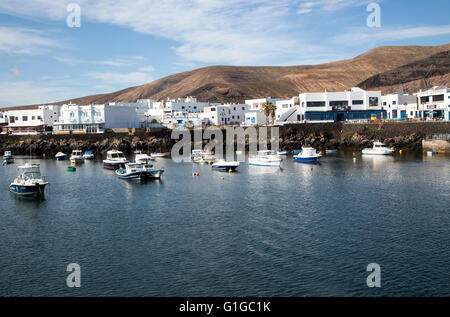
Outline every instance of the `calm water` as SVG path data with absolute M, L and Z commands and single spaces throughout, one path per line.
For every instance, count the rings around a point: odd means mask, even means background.
M 0 210 L 0 296 L 298 296 L 450 296 L 450 156 L 427 157 L 423 155 L 358 158 L 355 163 L 350 154 L 325 157 L 321 166 L 304 165 L 287 160 L 282 170 L 241 165 L 238 173 L 230 174 L 212 170 L 209 165 L 177 164 L 167 159 L 158 160 L 155 166 L 166 169 L 163 180 L 139 184 L 116 179 L 113 172 L 103 169 L 100 162 L 86 162 L 73 173 L 67 172 L 68 161 L 40 160 L 42 172 L 49 177 L 46 199 L 41 201 L 18 198 L 8 192 L 8 185 L 15 176 L 17 166 L 28 159 L 16 159 L 15 164 L 0 168 L 1 205 Z M 373 262 L 380 264 L 382 272 L 382 288 L 370 290 L 366 285 L 366 266 Z M 73 262 L 81 265 L 82 288 L 76 289 L 66 287 L 67 265 Z M 192 173 L 198 171 L 201 177 L 193 177 Z

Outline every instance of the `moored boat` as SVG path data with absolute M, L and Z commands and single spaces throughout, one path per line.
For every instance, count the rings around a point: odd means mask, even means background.
M 234 171 L 239 167 L 240 163 L 236 161 L 229 161 L 219 160 L 219 161 L 212 164 L 212 168 L 215 169 L 229 171 Z
M 279 151 L 278 150 L 277 155 L 282 156 L 286 156 L 288 153 L 288 151 Z
M 59 152 L 55 155 L 55 159 L 58 160 L 66 160 L 67 156 L 65 153 Z
M 77 149 L 75 150 L 73 150 L 71 155 L 70 158 L 70 162 L 73 164 L 77 164 L 83 162 L 83 158 L 82 151 Z
M 35 164 L 27 163 L 24 165 L 18 167 L 18 177 L 10 184 L 9 188 L 11 192 L 17 195 L 22 196 L 32 196 L 37 197 L 44 196 L 45 192 L 44 193 L 45 187 L 48 183 L 45 176 L 41 176 L 40 169 L 40 164 Z
M 151 161 L 153 161 L 156 159 L 146 154 L 141 152 L 142 151 L 136 151 L 134 152 L 135 156 L 135 161 L 136 163 L 147 164 Z
M 320 160 L 321 154 L 317 152 L 315 148 L 309 147 L 303 147 L 301 152 L 293 157 L 294 161 L 306 163 L 316 163 Z
M 150 165 L 146 164 L 134 163 L 125 163 L 125 168 L 116 170 L 116 174 L 119 178 L 129 180 L 134 180 L 138 181 L 152 179 L 160 179 L 165 170 L 153 169 Z
M 170 157 L 171 153 L 171 152 L 155 152 L 151 154 L 151 157 L 156 158 L 165 158 Z
M 216 159 L 213 154 L 213 153 L 200 150 L 193 150 L 191 154 L 191 161 L 195 163 L 205 163 L 210 164 L 215 162 L 217 160 Z
M 374 142 L 373 147 L 371 148 L 366 148 L 362 150 L 362 154 L 367 155 L 391 155 L 394 151 L 386 146 L 386 145 L 380 142 Z
M 126 163 L 128 162 L 123 152 L 116 150 L 111 150 L 107 152 L 107 156 L 105 160 L 103 160 L 103 167 L 107 169 L 116 170 L 125 166 Z
M 85 151 L 82 157 L 83 157 L 83 159 L 87 160 L 91 160 L 95 158 L 95 156 L 93 152 L 94 151 L 87 150 L 89 151 Z
M 253 155 L 249 157 L 248 162 L 249 165 L 260 166 L 278 166 L 278 168 L 281 164 L 282 159 L 273 151 L 267 150 L 263 150 L 265 151 L 258 151 L 256 155 Z
M 10 164 L 14 162 L 14 159 L 12 154 L 11 151 L 5 151 L 4 153 L 3 160 L 3 164 Z

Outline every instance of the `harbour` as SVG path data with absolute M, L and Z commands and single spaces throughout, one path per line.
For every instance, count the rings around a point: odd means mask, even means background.
M 374 296 L 372 290 L 365 286 L 366 264 L 376 262 L 383 266 L 383 287 L 376 292 L 375 296 L 446 296 L 450 295 L 448 267 L 450 237 L 447 230 L 450 224 L 448 187 L 450 178 L 450 159 L 446 154 L 426 155 L 420 152 L 386 155 L 362 155 L 360 151 L 340 151 L 323 155 L 319 163 L 314 165 L 295 162 L 291 153 L 283 159 L 281 167 L 253 166 L 243 161 L 234 173 L 215 170 L 209 164 L 177 163 L 167 158 L 158 158 L 152 162 L 155 168 L 165 171 L 161 179 L 138 183 L 119 179 L 114 172 L 103 168 L 102 155 L 78 165 L 75 173 L 67 172 L 70 161 L 58 161 L 53 158 L 32 157 L 32 162 L 40 165 L 41 173 L 49 178 L 44 199 L 19 198 L 8 192 L 8 185 L 17 175 L 17 167 L 31 161 L 29 156 L 14 155 L 14 163 L 0 168 L 0 185 L 3 189 L 0 267 L 7 268 L 1 276 L 2 296 L 74 296 L 73 290 L 66 287 L 64 276 L 67 263 L 79 263 L 83 269 L 83 286 L 75 292 L 79 296 Z

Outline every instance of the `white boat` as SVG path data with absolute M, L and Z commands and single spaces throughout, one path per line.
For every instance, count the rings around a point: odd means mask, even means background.
M 136 163 L 147 164 L 151 161 L 153 161 L 156 159 L 144 153 L 141 152 L 143 151 L 136 151 L 134 152 L 135 156 L 135 161 Z
M 105 160 L 103 160 L 103 167 L 107 169 L 117 170 L 118 169 L 125 166 L 126 163 L 128 162 L 123 152 L 116 150 L 111 150 L 107 152 L 107 156 Z
M 239 167 L 240 163 L 236 161 L 229 161 L 219 160 L 219 161 L 212 164 L 212 168 L 215 169 L 229 171 L 234 171 Z
M 73 164 L 75 164 L 83 162 L 83 155 L 81 150 L 75 149 L 77 150 L 73 150 L 71 155 L 70 158 L 70 162 Z
M 279 151 L 278 150 L 277 155 L 281 156 L 285 156 L 289 153 L 286 151 Z
M 172 152 L 164 152 L 158 153 L 160 152 L 155 152 L 151 154 L 151 157 L 156 158 L 165 158 L 170 157 L 171 153 Z
M 11 151 L 5 151 L 4 154 L 3 158 L 3 162 L 4 166 L 6 164 L 10 164 L 14 162 L 14 159 L 12 154 Z
M 55 155 L 55 159 L 58 160 L 66 160 L 67 156 L 65 153 L 59 152 Z
M 9 188 L 11 192 L 17 195 L 22 196 L 34 196 L 36 197 L 43 196 L 45 187 L 48 183 L 46 177 L 40 175 L 40 164 L 35 164 L 27 163 L 24 165 L 18 167 L 18 177 L 10 184 Z
M 249 157 L 248 162 L 249 165 L 260 166 L 278 166 L 278 168 L 281 164 L 282 159 L 273 151 L 267 150 L 263 150 L 265 151 L 258 151 L 256 155 L 253 155 Z
M 152 179 L 160 179 L 165 170 L 153 169 L 151 165 L 146 164 L 134 163 L 125 163 L 125 168 L 116 170 L 116 174 L 119 178 L 129 180 L 134 180 L 138 181 Z
M 301 152 L 293 157 L 294 161 L 306 163 L 317 163 L 321 157 L 321 153 L 318 153 L 315 148 L 309 147 L 303 147 Z
M 191 154 L 191 161 L 195 163 L 205 163 L 210 164 L 215 162 L 217 160 L 211 152 L 207 152 L 200 150 L 193 150 Z
M 84 155 L 83 153 L 83 158 L 86 160 L 91 160 L 95 158 L 95 156 L 93 152 L 94 151 L 85 151 Z
M 394 151 L 386 146 L 386 145 L 380 142 L 374 142 L 373 147 L 371 148 L 366 148 L 362 150 L 362 154 L 367 155 L 391 155 Z

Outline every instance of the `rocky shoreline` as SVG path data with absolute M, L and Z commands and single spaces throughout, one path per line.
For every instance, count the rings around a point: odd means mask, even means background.
M 357 150 L 371 146 L 374 141 L 380 141 L 398 150 L 417 151 L 422 151 L 422 141 L 429 135 L 441 133 L 450 133 L 450 122 L 435 122 L 431 123 L 396 123 L 379 125 L 375 124 L 341 124 L 337 123 L 321 124 L 307 124 L 291 125 L 280 127 L 280 150 L 291 150 L 298 149 L 305 145 L 313 146 L 318 149 L 326 149 Z M 11 151 L 15 155 L 34 155 L 52 157 L 58 152 L 70 153 L 74 149 L 91 150 L 98 155 L 104 155 L 109 149 L 117 149 L 126 153 L 131 153 L 136 150 L 141 150 L 149 153 L 156 152 L 169 152 L 176 141 L 171 138 L 171 130 L 165 130 L 155 133 L 147 133 L 141 132 L 131 135 L 124 133 L 111 133 L 92 135 L 48 135 L 26 136 L 0 135 L 0 156 L 6 151 Z

